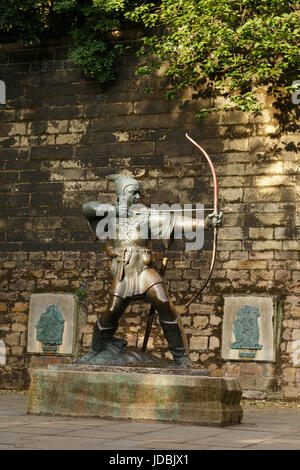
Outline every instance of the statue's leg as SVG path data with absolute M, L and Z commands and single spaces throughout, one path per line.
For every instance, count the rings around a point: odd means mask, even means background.
M 107 345 L 111 342 L 114 334 L 118 327 L 119 319 L 124 312 L 127 304 L 122 298 L 116 296 L 112 296 L 107 309 L 102 316 L 99 315 L 97 322 L 94 326 L 92 340 L 90 348 L 87 354 L 75 362 L 81 363 L 85 363 L 90 361 L 99 353 L 105 349 Z
M 178 323 L 178 315 L 174 305 L 171 300 L 163 283 L 158 283 L 151 287 L 147 293 L 147 298 L 158 312 L 160 323 L 172 355 L 176 364 L 182 367 L 193 367 L 185 348 L 181 330 Z

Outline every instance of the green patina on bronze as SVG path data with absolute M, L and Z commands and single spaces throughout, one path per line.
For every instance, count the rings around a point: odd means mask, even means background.
M 62 340 L 64 329 L 64 318 L 60 308 L 57 304 L 52 304 L 47 307 L 45 311 L 42 313 L 38 322 L 35 326 L 37 330 L 37 334 L 36 337 L 38 341 L 42 343 L 43 351 L 52 351 L 57 352 L 57 346 L 62 344 Z
M 231 349 L 248 349 L 261 350 L 263 345 L 258 344 L 259 338 L 259 330 L 258 319 L 261 315 L 258 308 L 256 307 L 246 305 L 237 311 L 237 312 L 233 330 L 235 335 L 236 341 L 231 344 Z
M 239 357 L 244 358 L 249 358 L 254 359 L 256 357 L 256 353 L 254 352 L 239 352 Z

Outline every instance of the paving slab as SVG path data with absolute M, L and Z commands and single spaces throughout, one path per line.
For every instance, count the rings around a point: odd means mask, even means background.
M 103 445 L 107 444 L 107 440 L 104 439 L 102 440 L 98 438 L 94 439 L 88 438 L 85 439 L 73 437 L 67 437 L 61 438 L 61 436 L 50 436 L 45 435 L 41 436 L 30 437 L 32 439 L 26 441 L 25 445 L 27 450 L 93 450 L 101 450 Z
M 300 407 L 282 408 L 270 406 L 263 408 L 259 405 L 244 405 L 244 415 L 242 424 L 225 427 L 215 426 L 201 426 L 154 422 L 136 422 L 128 420 L 114 420 L 91 417 L 79 417 L 43 416 L 27 415 L 27 395 L 9 393 L 0 395 L 0 450 L 118 450 L 129 451 L 170 450 L 177 451 L 192 450 L 300 450 Z

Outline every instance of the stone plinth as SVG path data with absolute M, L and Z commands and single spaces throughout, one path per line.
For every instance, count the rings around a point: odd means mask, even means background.
M 208 377 L 209 372 L 195 369 L 120 367 L 77 365 L 68 365 L 64 366 L 51 366 L 47 369 L 33 369 L 28 399 L 28 414 L 75 416 L 93 416 L 112 419 L 129 419 L 141 421 L 157 421 L 174 422 L 201 425 L 217 425 L 222 426 L 241 423 L 243 413 L 240 403 L 242 391 L 237 381 L 231 378 Z

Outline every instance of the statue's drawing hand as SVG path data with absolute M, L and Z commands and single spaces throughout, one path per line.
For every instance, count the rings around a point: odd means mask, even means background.
M 205 227 L 209 229 L 216 227 L 220 227 L 222 225 L 223 219 L 223 214 L 224 213 L 220 212 L 219 213 L 213 212 L 206 217 L 205 222 Z

